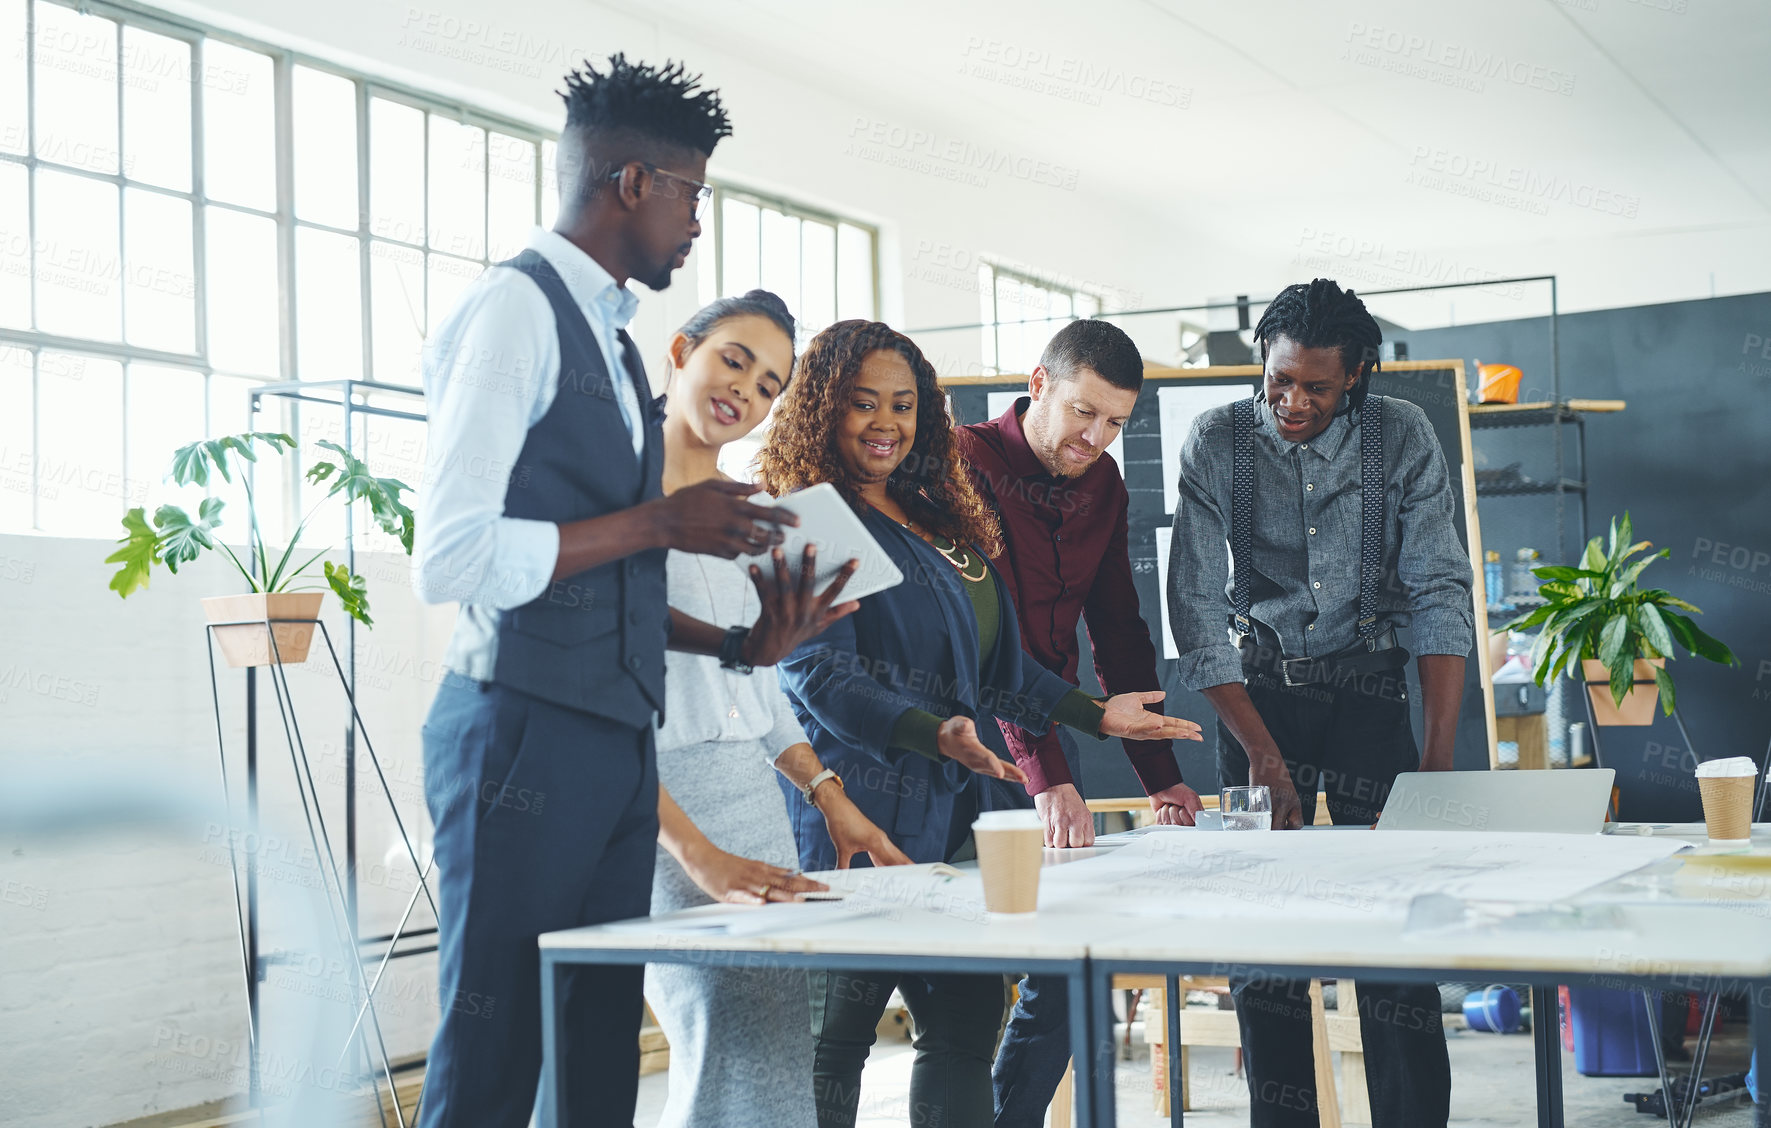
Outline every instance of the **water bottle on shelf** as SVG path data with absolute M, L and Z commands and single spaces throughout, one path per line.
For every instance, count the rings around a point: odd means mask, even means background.
M 1532 570 L 1541 558 L 1541 554 L 1533 548 L 1523 547 L 1517 550 L 1515 561 L 1512 565 L 1508 595 L 1510 599 L 1516 602 L 1522 599 L 1535 601 L 1538 595 L 1539 580 L 1532 574 Z
M 1550 679 L 1546 692 L 1545 722 L 1546 730 L 1546 762 L 1551 767 L 1568 767 L 1571 761 L 1569 749 L 1569 735 L 1572 727 L 1566 724 L 1565 700 L 1563 689 L 1565 679 L 1558 677 Z
M 1487 606 L 1490 611 L 1499 611 L 1505 609 L 1502 562 L 1499 552 L 1494 550 L 1486 550 L 1484 558 L 1484 582 Z
M 1575 722 L 1568 725 L 1566 748 L 1567 765 L 1571 767 L 1576 765 L 1582 758 L 1588 755 L 1587 738 L 1587 725 L 1583 722 Z

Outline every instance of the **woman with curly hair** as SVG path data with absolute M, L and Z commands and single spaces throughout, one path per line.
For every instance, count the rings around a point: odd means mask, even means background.
M 1092 735 L 1155 739 L 1183 736 L 1189 723 L 1144 710 L 1161 692 L 1123 694 L 1099 703 L 1023 654 L 1013 607 L 990 562 L 1000 530 L 963 469 L 935 371 L 912 340 L 880 323 L 852 320 L 830 326 L 810 342 L 758 460 L 760 483 L 776 497 L 822 482 L 832 482 L 906 577 L 902 584 L 862 599 L 858 611 L 798 647 L 778 668 L 782 685 L 821 762 L 835 772 L 857 807 L 914 862 L 946 861 L 955 796 L 972 772 L 1024 783 L 1023 773 L 980 742 L 976 719 L 994 716 L 1042 733 L 1055 720 Z M 993 1121 L 990 1069 L 1004 1004 L 1000 976 L 812 974 L 812 1023 L 816 1045 L 814 1087 L 820 1128 L 855 1123 L 861 1072 L 893 986 L 915 1017 L 917 1052 L 910 1093 L 912 1123 L 974 1125 Z M 818 870 L 838 865 L 820 812 L 789 802 L 803 869 Z

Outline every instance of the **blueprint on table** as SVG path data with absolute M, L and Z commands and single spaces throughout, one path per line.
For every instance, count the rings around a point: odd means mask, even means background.
M 1686 848 L 1685 843 L 1654 838 L 1518 833 L 1393 832 L 1336 834 L 1268 833 L 1213 834 L 1173 833 L 1146 835 L 1104 856 L 1042 870 L 1040 908 L 1083 913 L 1111 905 L 1116 911 L 1158 916 L 1333 916 L 1404 915 L 1414 896 L 1440 894 L 1465 900 L 1540 903 L 1561 901 Z

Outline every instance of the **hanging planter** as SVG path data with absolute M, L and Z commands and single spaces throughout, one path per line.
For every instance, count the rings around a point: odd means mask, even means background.
M 316 461 L 305 473 L 309 484 L 329 486 L 323 498 L 303 517 L 280 554 L 272 554 L 262 538 L 249 476 L 244 478 L 247 510 L 246 543 L 250 545 L 249 566 L 216 533 L 225 503 L 217 497 L 204 498 L 194 517 L 176 505 L 160 505 L 150 526 L 143 507 L 132 508 L 123 517 L 125 536 L 107 562 L 121 565 L 108 586 L 123 598 L 148 584 L 154 566 L 163 565 L 173 573 L 206 550 L 220 550 L 246 581 L 249 593 L 202 599 L 208 622 L 235 624 L 213 630 L 230 667 L 252 667 L 305 662 L 325 592 L 318 587 L 314 564 L 349 616 L 372 627 L 363 577 L 322 558 L 329 550 L 321 549 L 297 564 L 296 549 L 318 506 L 336 497 L 345 505 L 363 501 L 377 527 L 398 539 L 408 555 L 413 550 L 413 513 L 400 495 L 410 488 L 396 479 L 374 477 L 365 463 L 334 442 L 316 444 L 336 456 L 336 461 Z M 255 446 L 262 445 L 279 455 L 295 448 L 294 438 L 282 433 L 248 432 L 190 444 L 175 451 L 169 476 L 178 486 L 207 486 L 211 470 L 231 483 L 230 458 L 256 462 Z M 311 620 L 274 623 L 268 629 L 262 620 Z
M 1667 549 L 1630 560 L 1651 546 L 1650 541 L 1631 543 L 1631 522 L 1628 513 L 1612 520 L 1608 537 L 1593 537 L 1586 547 L 1580 567 L 1548 566 L 1533 569 L 1533 574 L 1545 581 L 1538 589 L 1546 604 L 1500 628 L 1519 631 L 1541 626 L 1530 657 L 1536 681 L 1539 686 L 1564 673 L 1572 674 L 1575 663 L 1580 662 L 1598 725 L 1643 725 L 1651 722 L 1656 701 L 1669 716 L 1675 705 L 1674 684 L 1665 664 L 1676 647 L 1696 657 L 1731 666 L 1739 663 L 1728 647 L 1700 629 L 1684 612 L 1700 614 L 1700 609 L 1664 589 L 1639 587 L 1638 578 L 1648 565 L 1671 554 Z
M 1583 659 L 1582 668 L 1596 724 L 1600 726 L 1642 726 L 1652 723 L 1654 710 L 1660 696 L 1657 671 L 1664 672 L 1665 658 L 1634 660 L 1631 686 L 1620 701 L 1614 701 L 1610 689 L 1610 672 L 1602 660 Z
M 233 625 L 213 628 L 215 640 L 229 666 L 236 668 L 299 664 L 305 661 L 315 632 L 315 622 L 276 622 L 268 629 L 263 625 Z M 322 592 L 281 593 L 209 597 L 201 600 L 209 623 L 238 623 L 242 620 L 278 620 L 317 619 L 324 597 Z

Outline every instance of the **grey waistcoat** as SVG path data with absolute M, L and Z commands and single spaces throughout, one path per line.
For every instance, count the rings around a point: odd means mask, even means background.
M 647 549 L 557 580 L 538 599 L 500 615 L 491 681 L 548 701 L 636 727 L 649 726 L 664 707 L 665 645 L 669 627 L 665 549 Z M 623 331 L 620 339 L 628 371 L 615 378 L 635 380 L 646 433 L 641 458 L 636 460 L 597 339 L 557 273 L 540 254 L 528 249 L 505 264 L 532 277 L 551 304 L 558 328 L 561 369 L 557 393 L 547 413 L 531 428 L 515 463 L 505 501 L 506 516 L 566 523 L 613 513 L 661 496 L 663 404 L 652 399 L 633 343 Z

